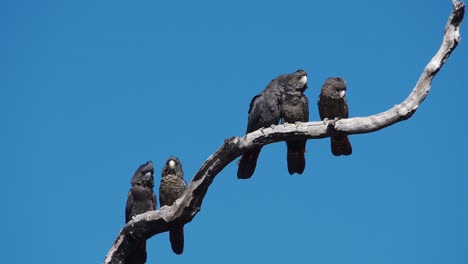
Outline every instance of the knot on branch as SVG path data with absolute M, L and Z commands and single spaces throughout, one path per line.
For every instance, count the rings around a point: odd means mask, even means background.
M 226 139 L 225 138 L 224 145 L 224 149 L 229 152 L 235 152 L 240 154 L 239 146 L 240 144 L 240 140 L 237 136 L 233 136 L 233 137 Z
M 414 109 L 413 109 L 409 111 L 405 114 L 403 114 L 398 117 L 398 121 L 403 121 L 408 119 L 416 112 L 417 108 L 416 108 Z

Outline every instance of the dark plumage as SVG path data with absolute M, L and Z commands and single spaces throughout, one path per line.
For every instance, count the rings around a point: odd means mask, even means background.
M 153 190 L 154 184 L 154 180 L 153 173 L 154 175 L 153 163 L 150 161 L 138 167 L 131 180 L 131 184 L 132 186 L 128 194 L 125 213 L 125 220 L 127 224 L 134 216 L 156 209 L 156 196 Z M 126 257 L 125 263 L 132 264 L 141 264 L 145 263 L 147 258 L 146 247 L 146 241 L 141 241 L 130 255 Z
M 184 178 L 184 174 L 182 169 L 182 165 L 179 159 L 175 157 L 171 156 L 166 162 L 162 170 L 161 175 L 162 178 L 160 182 L 159 195 L 160 202 L 161 206 L 172 206 L 175 201 L 183 195 L 187 187 Z M 177 254 L 182 254 L 184 247 L 184 231 L 183 226 L 174 226 L 170 228 L 169 232 L 169 236 L 173 252 Z
M 281 117 L 284 123 L 309 122 L 309 111 L 308 100 L 304 93 L 307 88 L 307 73 L 303 70 L 298 70 L 298 71 L 287 76 L 287 80 L 284 91 L 280 108 L 281 112 Z M 306 140 L 286 140 L 287 148 L 287 157 L 288 171 L 291 175 L 294 173 L 302 174 L 304 170 L 305 164 Z
M 337 77 L 330 77 L 325 82 L 322 87 L 318 102 L 319 113 L 322 120 L 327 119 L 333 119 L 348 118 L 349 116 L 347 101 L 345 95 L 347 87 L 343 78 Z M 337 156 L 344 155 L 352 155 L 352 148 L 347 135 L 333 135 L 331 138 L 331 148 L 333 155 Z
M 269 127 L 272 125 L 278 125 L 281 116 L 280 105 L 285 87 L 290 83 L 292 76 L 296 76 L 300 70 L 291 74 L 287 74 L 281 75 L 272 80 L 264 90 L 253 98 L 250 104 L 248 115 L 248 121 L 246 133 L 249 133 L 259 129 Z M 241 179 L 247 179 L 252 176 L 256 168 L 257 160 L 261 150 L 261 148 L 255 148 L 246 152 L 239 161 L 239 166 L 237 174 L 237 177 Z

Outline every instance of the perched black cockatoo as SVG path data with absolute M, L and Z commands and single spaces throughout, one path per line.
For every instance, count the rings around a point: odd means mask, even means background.
M 291 79 L 297 78 L 302 70 L 289 74 L 281 75 L 272 80 L 264 90 L 253 98 L 250 104 L 248 114 L 248 121 L 246 133 L 249 133 L 259 129 L 268 127 L 278 124 L 281 116 L 280 110 L 280 106 L 285 86 L 287 86 Z M 247 179 L 252 176 L 256 168 L 257 160 L 261 150 L 261 148 L 255 148 L 246 152 L 241 158 L 238 165 L 239 165 L 237 176 L 240 179 Z
M 281 118 L 284 123 L 309 122 L 309 109 L 308 100 L 304 93 L 307 88 L 307 73 L 303 70 L 299 70 L 292 74 L 288 75 L 280 107 L 281 113 Z M 305 164 L 306 140 L 286 140 L 287 148 L 287 157 L 288 171 L 291 175 L 294 173 L 302 174 L 304 170 Z
M 132 186 L 128 194 L 125 213 L 125 219 L 126 223 L 130 221 L 136 215 L 144 213 L 148 211 L 155 210 L 157 205 L 156 196 L 153 190 L 154 184 L 154 175 L 153 162 L 150 161 L 138 167 L 131 180 L 131 184 Z M 146 241 L 142 241 L 132 253 L 124 259 L 126 264 L 141 264 L 145 263 L 147 258 L 146 247 Z
M 327 119 L 333 119 L 348 118 L 349 116 L 347 101 L 345 95 L 347 87 L 344 79 L 339 77 L 330 77 L 325 82 L 322 87 L 318 102 L 319 113 L 322 120 Z M 352 148 L 347 135 L 333 135 L 331 138 L 331 148 L 333 155 L 337 156 L 344 155 L 348 155 L 352 154 Z
M 183 195 L 187 187 L 186 183 L 184 179 L 184 174 L 182 169 L 182 165 L 179 159 L 173 156 L 171 156 L 166 162 L 162 170 L 161 175 L 162 178 L 160 182 L 159 192 L 160 206 L 172 206 L 175 201 Z M 182 254 L 184 247 L 184 231 L 183 226 L 174 226 L 170 228 L 169 232 L 169 236 L 172 250 L 176 254 Z

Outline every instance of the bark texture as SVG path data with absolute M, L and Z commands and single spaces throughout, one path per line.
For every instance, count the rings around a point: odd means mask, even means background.
M 425 99 L 430 89 L 432 80 L 461 40 L 459 28 L 464 16 L 465 3 L 452 1 L 454 7 L 446 25 L 441 47 L 425 68 L 416 85 L 410 94 L 403 102 L 384 112 L 366 117 L 357 117 L 326 122 L 313 122 L 293 124 L 285 124 L 262 129 L 249 133 L 243 137 L 234 137 L 225 140 L 224 144 L 212 155 L 207 159 L 192 179 L 184 195 L 171 206 L 164 206 L 158 210 L 149 212 L 136 216 L 125 225 L 116 238 L 103 263 L 124 263 L 125 256 L 134 250 L 139 241 L 148 239 L 156 234 L 169 231 L 170 226 L 188 224 L 199 211 L 208 188 L 217 174 L 223 170 L 226 166 L 248 150 L 261 147 L 268 144 L 289 139 L 316 139 L 328 137 L 337 132 L 345 134 L 360 134 L 373 132 L 410 118 Z

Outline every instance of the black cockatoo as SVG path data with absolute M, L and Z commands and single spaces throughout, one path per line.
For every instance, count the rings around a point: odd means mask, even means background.
M 155 210 L 157 205 L 156 196 L 153 190 L 154 184 L 154 171 L 152 162 L 148 160 L 148 162 L 138 167 L 131 180 L 131 184 L 132 186 L 128 194 L 125 213 L 125 219 L 126 223 L 130 221 L 136 215 L 144 213 L 148 211 Z M 146 241 L 143 241 L 138 244 L 136 249 L 125 259 L 125 263 L 132 264 L 141 264 L 145 263 L 147 258 L 146 247 Z
M 182 169 L 182 165 L 180 161 L 177 157 L 171 156 L 166 162 L 162 170 L 161 175 L 162 178 L 160 182 L 159 192 L 160 206 L 172 206 L 175 201 L 183 195 L 187 187 L 186 183 L 184 179 L 184 174 Z M 174 253 L 179 254 L 183 254 L 184 244 L 184 230 L 183 226 L 174 226 L 170 228 L 169 232 L 169 236 L 172 249 Z
M 293 73 L 281 75 L 272 80 L 264 90 L 253 98 L 250 104 L 248 114 L 248 121 L 246 133 L 249 133 L 259 129 L 269 127 L 272 125 L 278 125 L 281 115 L 280 106 L 285 87 L 293 83 L 295 80 L 299 82 L 303 72 L 301 69 Z M 248 151 L 241 157 L 237 174 L 237 177 L 241 179 L 247 179 L 252 176 L 256 168 L 257 160 L 261 150 L 261 148 L 256 148 Z
M 281 118 L 284 123 L 309 122 L 309 109 L 308 100 L 304 93 L 307 88 L 307 74 L 303 69 L 289 75 L 288 78 L 283 95 L 280 107 L 281 113 Z M 294 173 L 302 174 L 304 170 L 305 164 L 306 140 L 286 140 L 287 148 L 287 157 L 288 171 L 291 175 Z
M 321 89 L 318 102 L 319 113 L 322 120 L 327 119 L 333 119 L 348 118 L 349 114 L 347 101 L 345 95 L 347 87 L 344 79 L 339 77 L 331 77 L 326 80 Z M 337 156 L 346 155 L 352 155 L 352 148 L 347 135 L 333 135 L 331 138 L 331 148 L 333 155 Z

